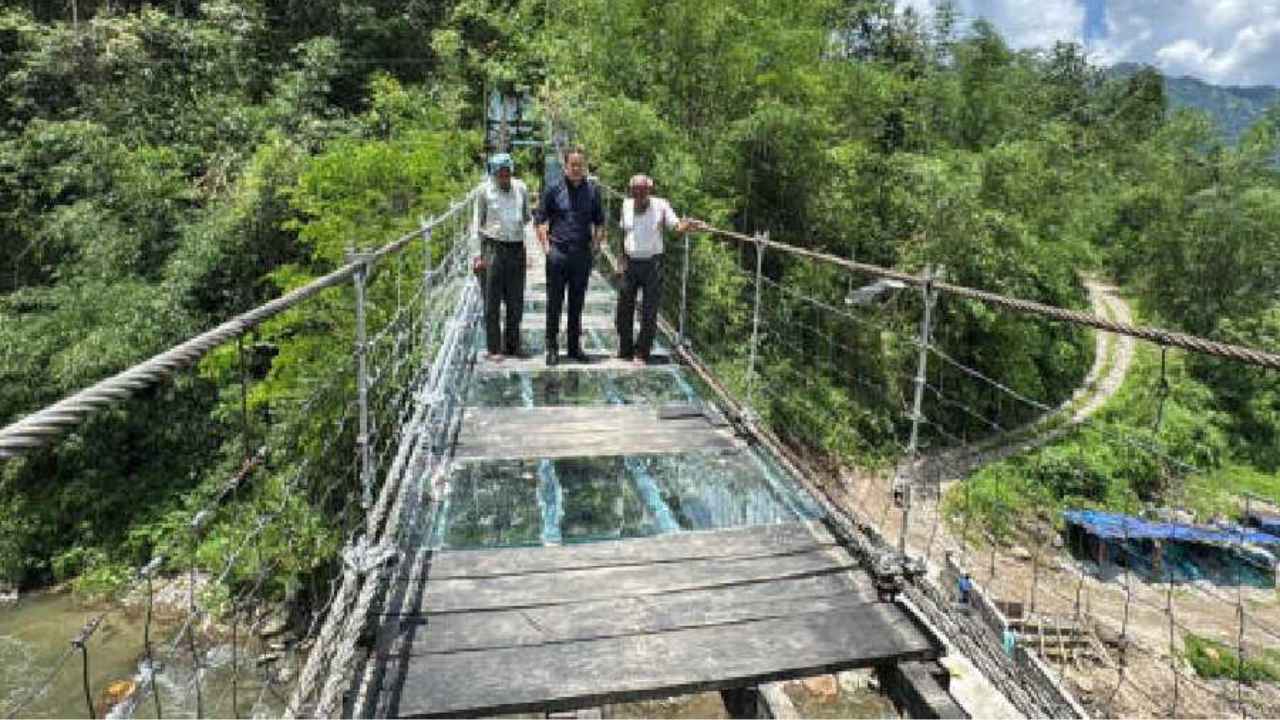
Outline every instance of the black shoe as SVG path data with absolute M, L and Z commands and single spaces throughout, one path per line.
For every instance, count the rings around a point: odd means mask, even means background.
M 621 360 L 629 361 L 634 359 L 634 353 L 623 352 L 619 352 L 616 357 Z
M 548 350 L 546 354 L 546 366 L 553 367 L 557 365 L 559 361 L 558 351 L 553 350 Z
M 574 349 L 567 352 L 567 357 L 572 360 L 579 363 L 586 364 L 590 363 L 590 358 L 580 349 Z
M 520 348 L 508 348 L 505 354 L 508 357 L 514 359 L 527 359 L 528 356 Z

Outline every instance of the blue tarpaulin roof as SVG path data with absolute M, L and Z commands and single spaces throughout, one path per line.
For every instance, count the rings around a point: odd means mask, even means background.
M 1257 526 L 1260 531 L 1274 535 L 1280 536 L 1280 515 L 1256 512 L 1253 512 L 1248 515 L 1249 524 Z
M 1249 543 L 1260 545 L 1280 545 L 1280 537 L 1255 530 L 1234 531 L 1177 523 L 1147 521 L 1133 516 L 1092 510 L 1064 511 L 1063 516 L 1067 522 L 1081 526 L 1094 535 L 1110 539 L 1166 539 L 1187 542 L 1238 544 Z

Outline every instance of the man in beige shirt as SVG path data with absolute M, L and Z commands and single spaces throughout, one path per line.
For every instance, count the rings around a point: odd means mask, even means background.
M 493 175 L 485 185 L 478 207 L 478 234 L 473 263 L 480 274 L 484 291 L 484 312 L 487 354 L 494 361 L 502 361 L 504 353 L 509 356 L 521 356 L 520 329 L 522 318 L 526 271 L 525 226 L 531 218 L 528 199 L 528 190 L 523 182 L 513 177 L 513 162 L 509 155 L 501 153 L 489 160 Z
M 616 326 L 619 337 L 619 357 L 642 364 L 648 361 L 656 332 L 656 324 L 662 290 L 663 231 L 672 230 L 681 234 L 704 227 L 702 221 L 678 218 L 667 200 L 652 196 L 653 182 L 647 175 L 635 175 L 629 183 L 630 198 L 623 201 L 619 226 L 625 232 L 623 277 L 616 309 Z M 640 332 L 633 344 L 634 317 L 637 292 L 642 294 Z

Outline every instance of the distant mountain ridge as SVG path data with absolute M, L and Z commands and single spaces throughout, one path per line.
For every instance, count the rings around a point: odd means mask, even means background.
M 1261 118 L 1268 108 L 1280 101 L 1280 88 L 1269 86 L 1219 86 L 1188 76 L 1176 78 L 1165 76 L 1165 90 L 1170 109 L 1192 108 L 1204 111 L 1216 121 L 1227 141 L 1234 144 L 1248 128 Z M 1122 63 L 1113 66 L 1109 72 L 1112 76 L 1122 78 L 1132 76 L 1145 66 L 1133 63 Z

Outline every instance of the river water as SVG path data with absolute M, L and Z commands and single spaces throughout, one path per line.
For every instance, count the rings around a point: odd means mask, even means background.
M 88 717 L 89 710 L 84 688 L 84 667 L 80 651 L 69 653 L 71 642 L 88 620 L 110 608 L 100 605 L 84 605 L 66 592 L 47 592 L 24 596 L 16 602 L 0 606 L 0 715 L 39 718 Z M 279 676 L 281 668 L 272 664 L 258 665 L 257 660 L 264 651 L 258 639 L 239 636 L 235 653 L 230 638 L 199 638 L 198 651 L 204 659 L 198 694 L 204 717 L 279 717 L 289 688 L 282 683 L 267 683 L 266 678 Z M 95 717 L 103 717 L 114 703 L 112 693 L 150 685 L 143 644 L 145 618 L 144 609 L 113 607 L 87 644 L 89 691 Z M 153 654 L 162 661 L 156 680 L 162 718 L 196 717 L 197 689 L 186 639 L 178 650 L 170 652 L 177 623 L 153 623 Z M 133 713 L 134 717 L 157 718 L 155 698 L 145 696 Z M 127 706 L 115 708 L 114 716 L 121 716 Z

